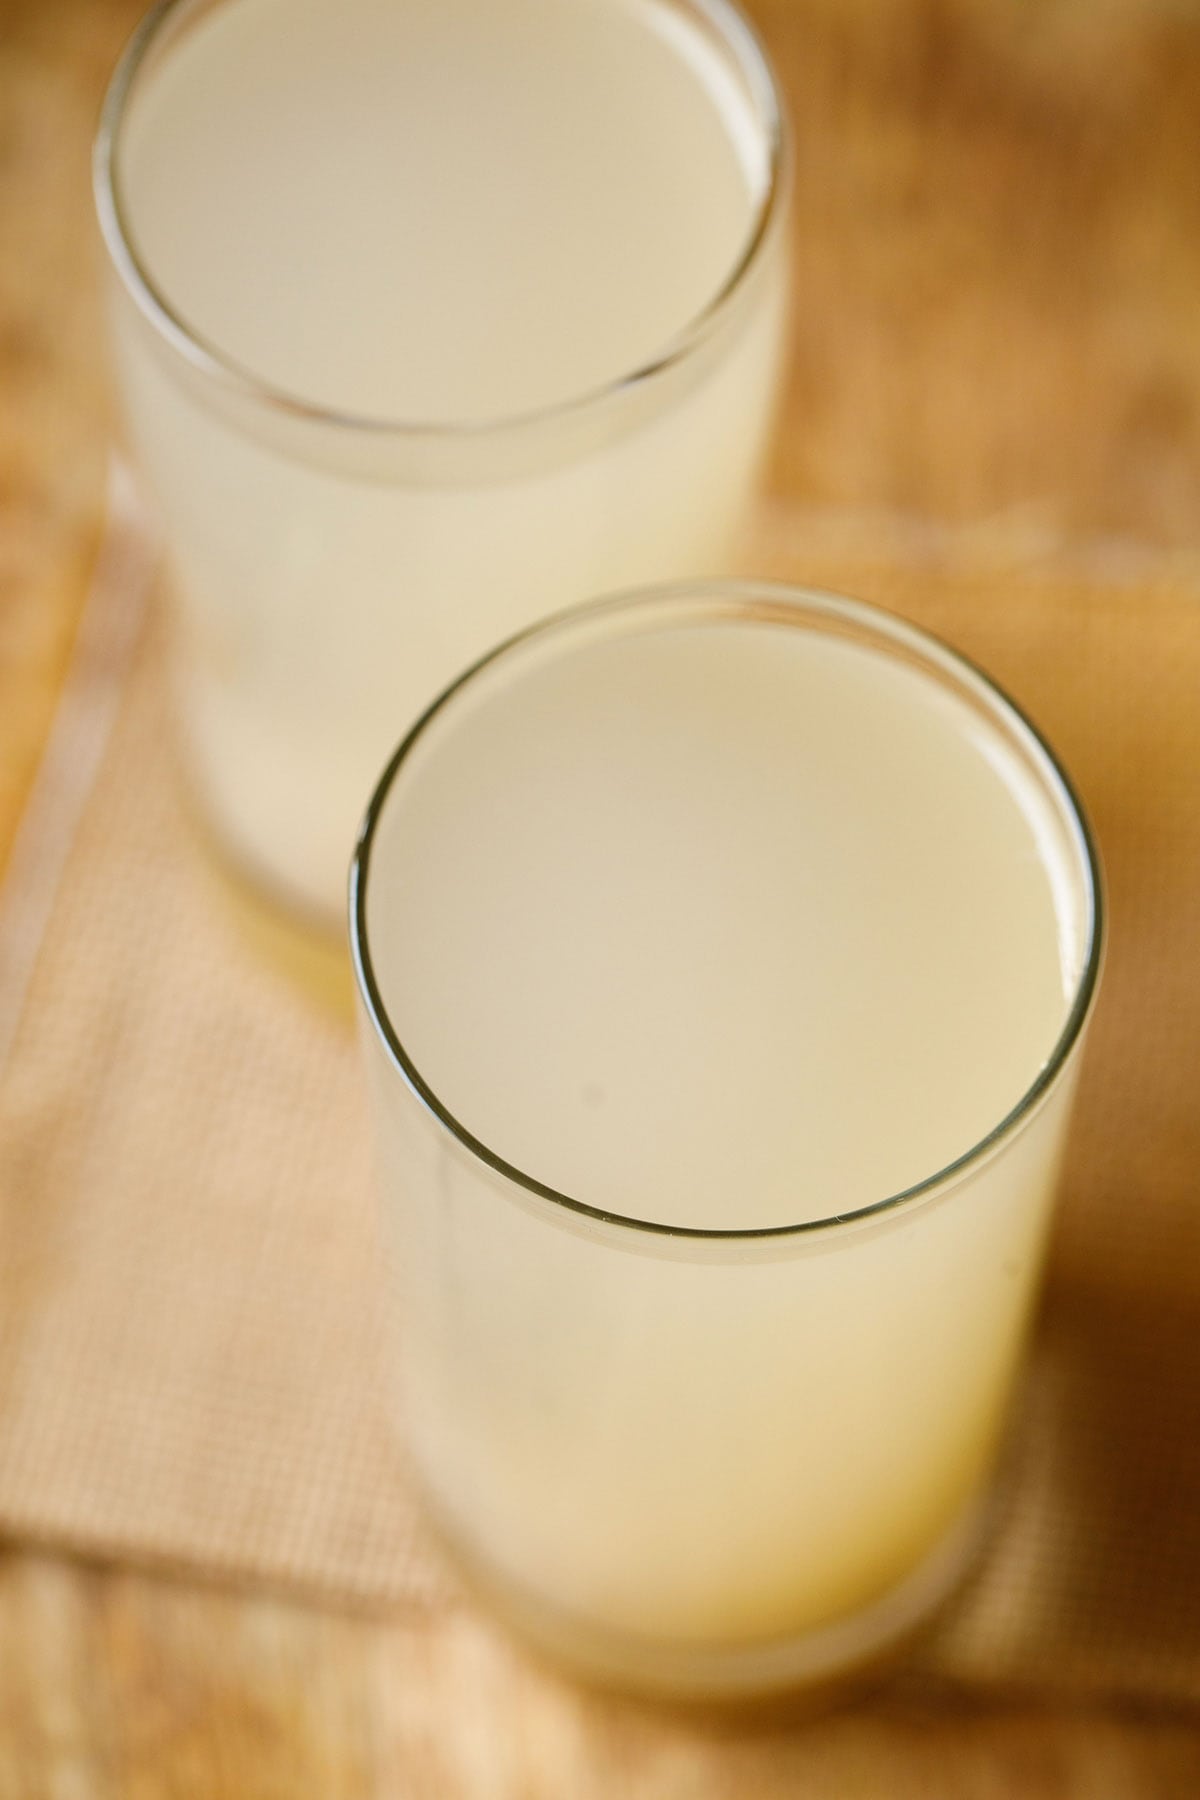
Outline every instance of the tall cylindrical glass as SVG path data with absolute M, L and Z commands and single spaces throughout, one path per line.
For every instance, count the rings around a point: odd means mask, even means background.
M 776 84 L 756 38 L 729 0 L 519 0 L 500 9 L 487 0 L 292 0 L 163 0 L 134 35 L 109 91 L 95 153 L 95 197 L 109 257 L 117 366 L 133 441 L 165 521 L 175 584 L 174 672 L 187 769 L 221 843 L 248 874 L 299 912 L 336 923 L 361 798 L 405 719 L 491 641 L 562 605 L 623 584 L 726 569 L 761 462 L 775 392 L 784 314 L 783 127 Z
M 597 603 L 524 633 L 478 664 L 428 710 L 394 755 L 369 807 L 351 878 L 351 924 L 398 1315 L 407 1435 L 432 1515 L 467 1568 L 537 1639 L 592 1674 L 661 1693 L 734 1696 L 832 1676 L 896 1643 L 948 1592 L 973 1543 L 1030 1316 L 1102 945 L 1100 873 L 1086 822 L 1053 753 L 991 681 L 933 639 L 877 610 L 830 596 L 717 584 Z

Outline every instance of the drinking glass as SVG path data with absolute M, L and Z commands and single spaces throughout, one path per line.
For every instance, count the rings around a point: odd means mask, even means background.
M 204 67 L 206 110 L 191 95 L 184 58 L 225 11 L 261 0 L 164 0 L 136 30 L 112 81 L 94 151 L 95 199 L 109 260 L 112 329 L 122 396 L 135 450 L 163 517 L 173 574 L 172 670 L 185 765 L 203 813 L 231 862 L 295 916 L 337 928 L 361 798 L 390 747 L 396 728 L 490 642 L 575 599 L 635 582 L 728 569 L 760 469 L 773 406 L 784 321 L 784 127 L 777 88 L 760 43 L 729 0 L 587 0 L 628 24 L 629 55 L 673 59 L 672 81 L 704 85 L 734 121 L 732 153 L 749 172 L 743 231 L 702 304 L 678 318 L 637 362 L 554 401 L 494 411 L 464 395 L 451 418 L 403 417 L 276 380 L 196 323 L 201 290 L 252 263 L 255 276 L 245 326 L 268 357 L 294 306 L 294 286 L 268 241 L 232 242 L 201 206 L 209 163 L 229 172 L 231 120 L 259 105 L 256 166 L 285 125 L 287 93 L 261 81 L 247 102 L 244 61 Z M 294 70 L 304 32 L 323 32 L 319 0 L 273 8 L 276 58 L 314 99 L 306 130 L 349 135 L 421 98 L 406 92 L 403 55 L 381 80 L 364 51 L 362 69 Z M 326 6 L 332 63 L 365 21 L 402 43 L 418 0 Z M 166 192 L 153 152 L 167 102 L 199 137 L 181 194 Z M 519 283 L 524 305 L 552 331 L 555 306 L 516 235 L 496 251 L 496 285 Z M 682 168 L 662 234 L 679 242 L 709 204 L 704 168 Z M 494 293 L 465 296 L 446 288 L 447 332 L 486 318 Z M 604 121 L 606 155 L 626 154 L 620 89 Z M 641 260 L 632 246 L 625 267 L 594 272 L 635 298 Z M 355 270 L 328 266 L 331 250 L 312 275 L 356 299 Z M 460 221 L 467 238 L 487 223 L 492 194 L 481 187 Z M 452 61 L 439 75 L 463 125 L 480 94 L 457 96 Z M 279 171 L 280 209 L 308 203 L 286 164 Z M 509 11 L 479 3 L 473 31 L 502 30 Z M 343 328 L 321 332 L 314 357 L 356 330 L 349 300 Z M 603 240 L 581 201 L 580 258 Z M 537 43 L 511 52 L 524 81 L 538 68 Z M 430 158 L 427 208 L 439 209 L 439 158 Z M 170 244 L 171 272 L 146 247 L 155 232 Z M 427 278 L 420 264 L 402 271 L 401 289 Z M 491 83 L 511 78 L 501 62 Z
M 461 1565 L 508 1618 L 582 1672 L 653 1693 L 728 1698 L 834 1678 L 901 1642 L 947 1595 L 974 1549 L 1030 1315 L 1103 942 L 1100 869 L 1088 826 L 1065 774 L 1035 729 L 987 677 L 934 639 L 881 611 L 830 595 L 722 583 L 674 587 L 578 608 L 515 637 L 451 685 L 407 734 L 374 791 L 352 868 L 350 918 L 401 1352 L 405 1429 L 430 1513 Z

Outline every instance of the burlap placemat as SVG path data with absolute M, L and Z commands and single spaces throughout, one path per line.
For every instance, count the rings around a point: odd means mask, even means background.
M 0 1530 L 87 1551 L 422 1611 L 465 1604 L 429 1546 L 410 1500 L 392 1412 L 364 1118 L 351 1029 L 262 954 L 225 898 L 185 814 L 173 765 L 158 633 L 139 602 L 150 578 L 146 541 L 127 509 L 109 533 L 64 708 L 8 871 L 0 936 Z M 1188 571 L 1109 552 L 1085 564 L 974 532 L 963 537 L 778 514 L 765 518 L 753 554 L 758 571 L 845 588 L 899 609 L 973 653 L 1020 697 L 1060 746 L 1090 805 L 1109 864 L 1112 952 L 1066 1183 L 1050 1293 L 1014 1436 L 1001 1524 L 986 1562 L 921 1664 L 969 1680 L 1200 1698 L 1200 937 L 1200 601 Z

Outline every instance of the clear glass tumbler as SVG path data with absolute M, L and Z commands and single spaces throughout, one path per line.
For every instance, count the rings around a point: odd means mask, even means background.
M 572 8 L 454 0 L 454 51 L 420 78 L 405 71 L 408 22 L 430 36 L 440 12 L 414 1 L 164 0 L 135 32 L 108 93 L 94 156 L 96 205 L 108 254 L 117 369 L 133 442 L 164 519 L 174 578 L 174 672 L 186 765 L 203 810 L 233 862 L 297 914 L 337 928 L 361 798 L 393 741 L 395 729 L 487 644 L 560 606 L 621 585 L 728 569 L 762 460 L 775 397 L 784 319 L 784 128 L 777 87 L 758 40 L 729 0 L 590 0 L 574 10 L 607 45 L 605 14 L 620 22 L 619 53 L 561 98 L 532 87 L 540 130 L 585 105 L 598 113 L 594 144 L 574 145 L 600 198 L 562 202 L 574 245 L 552 264 L 559 285 L 580 265 L 592 286 L 636 310 L 645 243 L 613 258 L 623 227 L 604 215 L 603 169 L 625 156 L 672 154 L 671 115 L 634 142 L 628 108 L 652 79 L 675 108 L 695 89 L 728 126 L 729 166 L 745 173 L 745 205 L 728 258 L 693 311 L 674 316 L 636 361 L 549 400 L 497 409 L 468 386 L 436 416 L 394 416 L 354 342 L 359 312 L 378 323 L 379 295 L 366 300 L 344 244 L 316 245 L 303 277 L 329 315 L 298 347 L 297 286 L 272 233 L 224 221 L 218 206 L 252 176 L 261 189 L 277 156 L 279 238 L 340 217 L 342 201 L 319 193 L 325 164 L 301 173 L 279 152 L 289 130 L 347 156 L 344 204 L 368 262 L 395 221 L 371 218 L 363 184 L 375 180 L 372 145 L 429 102 L 436 142 L 416 183 L 415 218 L 455 251 L 488 229 L 496 238 L 486 280 L 464 295 L 443 268 L 445 325 L 430 302 L 412 327 L 413 295 L 436 278 L 417 255 L 394 272 L 395 329 L 478 335 L 511 301 L 562 357 L 579 345 L 542 265 L 545 239 L 522 240 L 520 212 L 498 222 L 486 165 L 476 188 L 441 190 L 461 175 L 446 117 L 463 128 L 508 80 L 530 83 L 575 63 L 552 48 Z M 715 204 L 706 162 L 675 168 L 657 235 L 683 253 Z M 508 205 L 563 178 L 548 152 Z M 521 116 L 505 116 L 491 161 L 520 153 Z M 267 365 L 285 338 L 292 367 L 313 373 L 284 383 Z M 236 288 L 243 342 L 215 334 Z M 245 14 L 250 50 L 222 49 L 233 13 Z M 541 35 L 529 44 L 503 36 L 516 15 Z M 413 381 L 421 380 L 420 345 L 408 347 Z
M 1029 1320 L 1102 946 L 1101 880 L 1093 839 L 1067 779 L 1043 739 L 987 678 L 939 642 L 877 609 L 826 595 L 722 583 L 662 590 L 579 608 L 518 636 L 478 663 L 427 710 L 392 758 L 370 804 L 352 871 L 350 921 L 398 1316 L 406 1430 L 430 1511 L 458 1559 L 508 1618 L 583 1672 L 655 1693 L 728 1699 L 833 1678 L 886 1652 L 929 1615 L 958 1578 L 973 1548 Z

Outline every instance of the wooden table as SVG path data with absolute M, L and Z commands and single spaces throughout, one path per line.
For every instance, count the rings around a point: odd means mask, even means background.
M 798 149 L 794 353 L 772 484 L 783 495 L 859 519 L 901 513 L 939 529 L 1036 531 L 1050 540 L 1131 537 L 1191 557 L 1200 535 L 1200 18 L 1170 0 L 1062 0 L 1033 9 L 995 0 L 756 0 L 753 8 L 788 86 Z M 13 1544 L 0 1559 L 0 1796 L 588 1795 L 630 1791 L 673 1797 L 756 1791 L 768 1769 L 807 1796 L 869 1794 L 880 1751 L 895 1759 L 894 1794 L 1183 1797 L 1200 1793 L 1200 1715 L 1109 1699 L 1076 1706 L 899 1684 L 884 1699 L 801 1727 L 748 1727 L 727 1737 L 719 1789 L 697 1750 L 696 1728 L 670 1716 L 640 1715 L 619 1767 L 598 1765 L 579 1724 L 616 1703 L 587 1700 L 493 1653 L 486 1638 L 452 1623 L 432 1637 L 405 1617 L 367 1618 L 77 1562 Z M 0 855 L 9 844 L 61 681 L 96 536 L 109 418 L 85 157 L 103 83 L 140 0 L 0 0 Z M 462 1724 L 450 1738 L 429 1733 L 439 1691 Z

